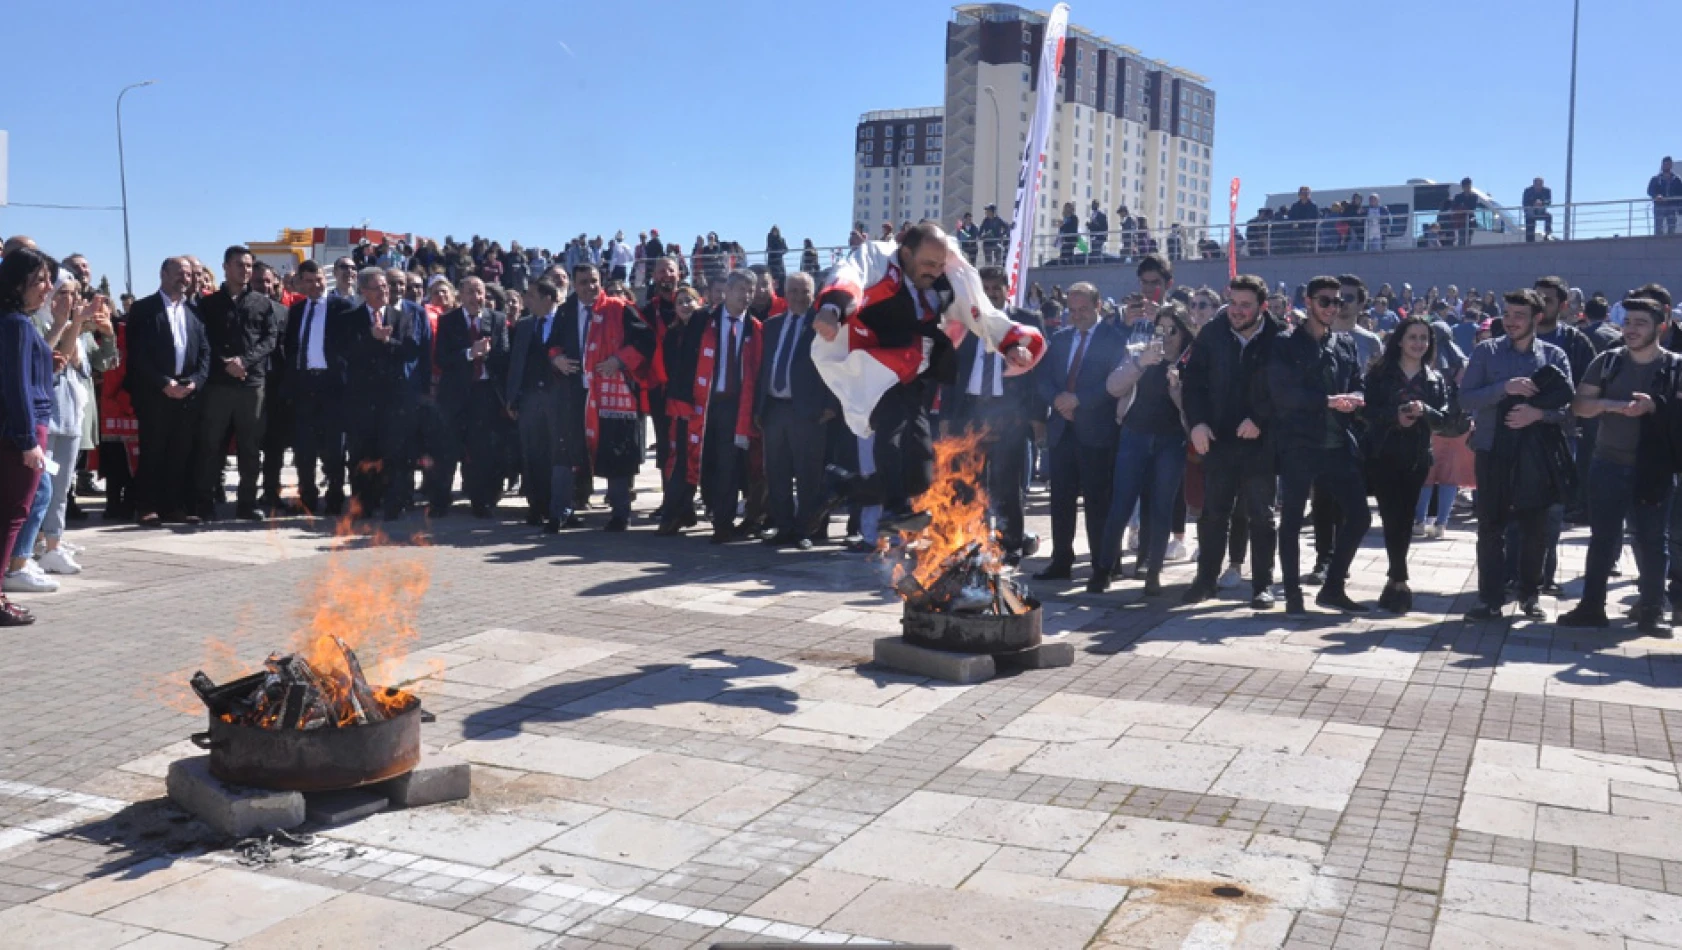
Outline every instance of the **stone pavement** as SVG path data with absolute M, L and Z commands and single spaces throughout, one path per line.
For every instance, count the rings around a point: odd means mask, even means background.
M 1046 588 L 1048 627 L 1077 645 L 1075 665 L 955 688 L 868 667 L 871 639 L 896 630 L 897 609 L 869 561 L 828 549 L 805 553 L 587 530 L 546 539 L 513 522 L 489 526 L 456 516 L 437 525 L 427 549 L 336 548 L 324 526 L 233 527 L 192 533 L 103 527 L 80 532 L 88 571 L 55 596 L 30 599 L 42 621 L 0 641 L 0 947 L 160 950 L 223 947 L 489 948 L 704 947 L 715 941 L 926 942 L 985 948 L 1323 947 L 1640 948 L 1682 945 L 1682 793 L 1671 727 L 1682 729 L 1680 648 L 1624 628 L 1574 634 L 1536 623 L 1463 624 L 1474 542 L 1464 525 L 1416 548 L 1416 616 L 1256 618 L 1230 602 L 1179 609 L 1173 595 L 1146 603 L 1132 581 L 1103 596 Z M 383 814 L 333 831 L 269 867 L 246 867 L 203 827 L 161 800 L 163 773 L 203 722 L 184 682 L 201 665 L 224 674 L 289 644 L 304 594 L 330 563 L 365 570 L 417 555 L 432 568 L 416 646 L 398 670 L 438 716 L 423 739 L 475 763 L 475 794 L 465 804 Z M 1376 531 L 1359 562 L 1356 595 L 1375 598 L 1383 569 Z M 1578 576 L 1585 539 L 1572 533 L 1561 576 Z M 1044 494 L 1032 506 L 1044 531 Z

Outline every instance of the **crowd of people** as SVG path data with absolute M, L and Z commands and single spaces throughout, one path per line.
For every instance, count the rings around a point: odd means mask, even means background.
M 945 233 L 928 221 L 871 242 L 856 232 L 848 258 L 822 269 L 809 241 L 795 270 L 776 259 L 743 268 L 740 250 L 709 236 L 689 258 L 650 231 L 636 242 L 572 240 L 560 254 L 483 240 L 369 244 L 325 267 L 307 259 L 283 276 L 236 244 L 221 255 L 221 278 L 189 255 L 163 260 L 156 292 L 118 307 L 92 289 L 85 257 L 52 258 L 22 236 L 6 241 L 0 261 L 0 499 L 6 594 L 48 592 L 81 567 L 67 534 L 81 467 L 104 479 L 105 518 L 151 527 L 312 515 L 403 520 L 412 511 L 496 519 L 509 492 L 524 496 L 524 523 L 550 535 L 584 528 L 598 481 L 605 489 L 604 532 L 632 529 L 633 480 L 652 454 L 661 482 L 655 534 L 676 536 L 705 521 L 710 541 L 875 551 L 883 537 L 928 523 L 916 500 L 932 478 L 932 440 L 970 431 L 985 441 L 984 481 L 1000 546 L 1012 566 L 1041 547 L 1023 524 L 1030 485 L 1047 481 L 1052 537 L 1039 580 L 1072 580 L 1083 521 L 1093 594 L 1131 578 L 1158 596 L 1165 562 L 1190 555 L 1185 524 L 1195 522 L 1196 575 L 1179 598 L 1194 604 L 1247 584 L 1252 609 L 1274 609 L 1276 580 L 1288 614 L 1304 613 L 1306 587 L 1327 610 L 1368 611 L 1348 590 L 1350 567 L 1377 510 L 1388 562 L 1380 609 L 1412 610 L 1408 557 L 1414 540 L 1440 538 L 1456 508 L 1470 502 L 1477 533 L 1479 605 L 1467 619 L 1493 619 L 1513 600 L 1524 617 L 1541 618 L 1540 594 L 1558 591 L 1558 544 L 1566 521 L 1591 526 L 1583 597 L 1558 623 L 1604 627 L 1606 587 L 1632 525 L 1642 632 L 1665 635 L 1682 598 L 1670 494 L 1682 462 L 1682 343 L 1664 287 L 1585 295 L 1554 276 L 1502 293 L 1370 290 L 1357 275 L 1318 277 L 1291 292 L 1243 274 L 1221 288 L 1176 288 L 1170 257 L 1148 252 L 1137 261 L 1138 290 L 1116 303 L 1086 282 L 1029 295 L 1035 307 L 1011 307 L 1005 274 L 982 249 L 975 283 L 998 321 L 958 333 L 967 279 L 952 267 L 987 231 Z M 863 346 L 913 354 L 863 403 L 839 381 L 832 357 Z M 0 625 L 33 622 L 26 606 L 0 598 Z M 229 449 L 238 462 L 232 507 L 224 483 Z M 296 495 L 281 492 L 286 466 L 296 470 Z

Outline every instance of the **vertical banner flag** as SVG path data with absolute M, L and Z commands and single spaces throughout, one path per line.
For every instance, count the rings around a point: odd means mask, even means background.
M 1236 177 L 1231 180 L 1229 206 L 1229 239 L 1227 249 L 1227 255 L 1229 262 L 1229 280 L 1237 277 L 1237 251 L 1238 247 L 1237 238 L 1237 213 L 1240 190 L 1240 179 Z
M 1042 182 L 1045 151 L 1057 108 L 1057 85 L 1064 53 L 1069 6 L 1059 2 L 1053 9 L 1045 25 L 1040 55 L 1036 102 L 1019 172 L 1006 264 L 1010 299 L 1015 306 L 1023 306 L 1026 291 L 1026 259 L 1030 252 L 1039 186 Z

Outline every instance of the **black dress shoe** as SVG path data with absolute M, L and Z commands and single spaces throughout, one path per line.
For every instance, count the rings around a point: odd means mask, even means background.
M 932 515 L 927 512 L 906 509 L 901 511 L 883 514 L 879 521 L 879 528 L 884 531 L 915 533 L 925 530 L 932 522 Z
M 561 529 L 561 522 L 556 519 L 550 519 L 543 523 L 542 533 L 549 535 L 555 535 L 559 533 Z
M 1637 627 L 1639 631 L 1649 636 L 1662 639 L 1668 639 L 1672 637 L 1672 630 L 1671 625 L 1663 607 L 1655 606 L 1638 607 L 1637 614 Z
M 1043 570 L 1033 575 L 1034 579 L 1043 581 L 1060 580 L 1068 580 L 1072 578 L 1072 571 L 1070 565 L 1054 563 Z
M 794 543 L 794 547 L 801 551 L 809 551 L 813 549 L 814 543 L 812 539 L 808 538 L 800 538 Z
M 1202 603 L 1212 598 L 1215 592 L 1212 586 L 1200 580 L 1194 580 L 1191 586 L 1182 594 L 1181 603 L 1187 605 Z
M 1292 616 L 1303 616 L 1307 614 L 1301 591 L 1287 591 L 1285 613 Z
M 1250 609 L 1258 611 L 1266 611 L 1270 610 L 1274 607 L 1276 602 L 1270 590 L 1264 589 L 1255 593 L 1250 601 Z
M 782 547 L 794 545 L 797 541 L 796 536 L 791 533 L 785 533 L 777 532 L 761 538 L 762 543 L 772 547 Z
M 1546 619 L 1546 614 L 1535 597 L 1522 599 L 1517 612 L 1527 619 L 1535 621 L 1541 621 Z
M 607 532 L 625 532 L 628 528 L 628 521 L 624 518 L 614 517 L 602 529 Z
M 1313 587 L 1322 586 L 1325 581 L 1326 567 L 1318 564 L 1308 574 L 1302 577 L 1301 582 L 1303 586 L 1309 586 Z
M 1103 569 L 1094 569 L 1086 585 L 1086 592 L 1096 594 L 1104 593 L 1108 590 L 1110 579 L 1110 572 Z
M 675 536 L 679 534 L 681 529 L 679 525 L 676 521 L 667 521 L 660 524 L 655 533 L 658 536 L 664 537 Z
M 529 510 L 525 517 L 525 524 L 529 526 L 538 526 L 544 524 L 545 518 L 538 512 Z
M 1144 582 L 1143 595 L 1147 597 L 1159 596 L 1162 592 L 1162 586 L 1159 572 L 1152 570 L 1146 572 Z
M 1559 615 L 1554 622 L 1556 626 L 1571 628 L 1605 628 L 1609 626 L 1609 620 L 1605 613 L 1603 608 L 1596 608 L 1581 602 L 1572 609 Z
M 236 517 L 238 520 L 254 522 L 261 522 L 265 520 L 264 515 L 257 509 L 253 507 L 242 507 L 236 510 Z
M 715 529 L 711 535 L 709 540 L 712 545 L 721 545 L 734 543 L 742 540 L 743 536 L 735 529 Z
M 1462 617 L 1465 622 L 1484 622 L 1503 619 L 1503 608 L 1485 603 L 1480 603 L 1470 610 Z
M 1350 598 L 1341 584 L 1329 584 L 1324 586 L 1316 598 L 1317 605 L 1350 613 L 1362 613 L 1369 612 L 1370 608 Z

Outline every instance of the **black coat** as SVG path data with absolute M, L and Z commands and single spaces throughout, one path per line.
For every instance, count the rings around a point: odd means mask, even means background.
M 1425 407 L 1421 418 L 1410 426 L 1401 426 L 1398 421 L 1405 381 L 1398 365 L 1381 363 L 1368 371 L 1365 383 L 1366 400 L 1363 412 L 1366 419 L 1368 459 L 1371 463 L 1401 471 L 1416 472 L 1432 466 L 1431 433 L 1445 425 L 1450 407 L 1450 383 L 1432 367 L 1425 367 L 1420 401 Z
M 366 303 L 346 315 L 344 337 L 347 356 L 347 390 L 353 409 L 366 409 L 385 400 L 405 398 L 417 394 L 410 376 L 411 365 L 425 357 L 425 342 L 428 337 L 425 313 L 417 309 L 392 304 L 386 308 L 385 323 L 393 328 L 387 340 L 379 341 L 372 334 L 372 313 Z
M 324 296 L 321 301 L 325 304 L 323 350 L 330 379 L 341 388 L 345 384 L 348 358 L 347 337 L 349 315 L 356 309 L 346 299 L 334 296 Z M 310 301 L 306 298 L 296 302 L 289 308 L 278 354 L 285 367 L 281 375 L 288 379 L 295 379 L 305 358 L 303 333 L 305 308 Z
M 1490 453 L 1490 469 L 1497 475 L 1493 484 L 1478 486 L 1480 494 L 1489 493 L 1495 509 L 1516 512 L 1532 511 L 1558 504 L 1575 495 L 1577 480 L 1575 464 L 1561 426 L 1538 423 L 1519 429 L 1512 429 L 1500 423 Z M 1571 382 L 1556 366 L 1547 365 L 1530 377 L 1538 389 L 1537 395 L 1530 397 L 1508 396 L 1497 405 L 1495 419 L 1502 420 L 1510 410 L 1522 404 L 1529 404 L 1545 411 L 1562 410 L 1570 405 L 1574 392 Z
M 173 339 L 161 294 L 156 293 L 136 301 L 127 317 L 126 350 L 123 359 L 127 367 L 124 383 L 125 390 L 138 397 L 158 396 L 169 383 L 177 381 L 194 383 L 196 391 L 202 391 L 208 378 L 210 363 L 209 343 L 190 293 L 186 305 L 186 324 L 187 336 L 183 372 L 177 377 L 174 372 L 175 361 Z
M 805 321 L 798 338 L 792 345 L 789 373 L 790 400 L 796 414 L 815 425 L 820 415 L 827 409 L 839 414 L 839 401 L 817 372 L 811 354 L 812 342 L 815 336 L 810 314 L 805 314 Z M 766 321 L 761 331 L 762 353 L 755 392 L 753 415 L 757 425 L 761 423 L 766 405 L 771 398 L 774 365 L 785 325 L 797 315 L 786 313 Z
M 1265 311 L 1260 316 L 1261 325 L 1248 344 L 1242 346 L 1234 335 L 1225 310 L 1202 328 L 1194 342 L 1182 374 L 1182 401 L 1188 429 L 1208 424 L 1216 442 L 1237 441 L 1236 429 L 1247 418 L 1262 429 L 1262 436 L 1255 444 L 1266 446 L 1270 427 L 1263 424 L 1257 406 L 1265 397 L 1268 357 L 1273 343 L 1284 331 L 1284 325 Z
M 1319 449 L 1323 444 L 1328 425 L 1328 396 L 1364 393 L 1364 378 L 1353 339 L 1349 334 L 1333 332 L 1324 347 L 1301 325 L 1275 339 L 1270 347 L 1265 386 L 1259 391 L 1261 416 L 1258 422 L 1266 430 L 1271 426 L 1271 448 L 1278 454 Z M 1351 453 L 1357 453 L 1360 443 L 1358 414 L 1337 412 L 1335 419 L 1346 435 L 1346 443 Z
M 941 418 L 958 428 L 968 424 L 984 424 L 991 421 L 980 416 L 981 407 L 967 391 L 978 357 L 982 352 L 979 339 L 973 334 L 967 334 L 956 349 L 956 376 L 953 382 L 942 389 Z M 1025 425 L 1032 421 L 1044 421 L 1049 407 L 1040 399 L 1034 372 L 1002 378 L 1003 399 L 994 409 L 1009 412 L 1008 423 Z M 1043 320 L 1038 314 L 1019 308 L 1010 308 L 1006 314 L 1016 322 L 1045 332 Z
M 475 339 L 488 336 L 492 345 L 484 363 L 490 383 L 496 387 L 499 395 L 506 383 L 510 350 L 507 322 L 505 314 L 487 308 L 479 314 L 480 325 L 476 333 L 464 308 L 458 307 L 439 316 L 434 358 L 438 368 L 437 397 L 441 406 L 459 405 L 465 402 L 469 390 L 477 378 L 468 352 Z

